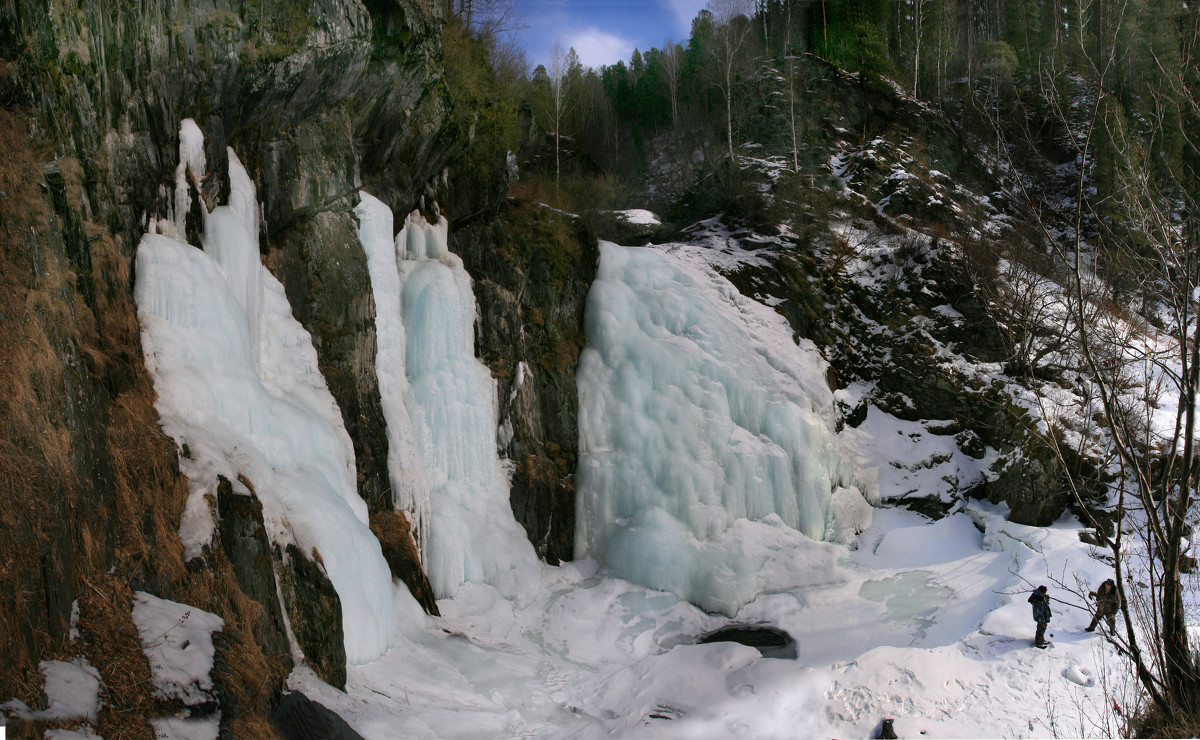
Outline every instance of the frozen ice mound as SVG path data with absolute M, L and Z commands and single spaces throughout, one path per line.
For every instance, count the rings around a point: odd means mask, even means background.
M 734 286 L 706 265 L 688 263 L 655 248 L 626 248 L 602 242 L 599 270 L 588 297 L 585 322 L 587 343 L 578 368 L 580 448 L 576 553 L 593 557 L 625 579 L 672 592 L 707 609 L 734 613 L 758 594 L 763 557 L 729 533 L 736 520 L 763 521 L 770 516 L 818 541 L 827 532 L 830 496 L 842 469 L 833 434 L 832 395 L 824 379 L 825 363 L 812 343 L 797 345 L 786 322 L 771 309 L 741 296 Z
M 867 580 L 861 585 L 859 594 L 862 598 L 885 604 L 885 618 L 890 624 L 910 627 L 913 635 L 913 644 L 924 638 L 939 609 L 955 595 L 951 589 L 938 585 L 930 572 L 921 570 L 909 570 L 883 578 Z

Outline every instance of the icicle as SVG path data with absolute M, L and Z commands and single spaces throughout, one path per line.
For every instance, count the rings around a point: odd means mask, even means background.
M 369 273 L 376 306 L 376 370 L 389 442 L 388 465 L 394 507 L 405 513 L 419 548 L 424 548 L 429 541 L 430 505 L 430 490 L 405 401 L 408 387 L 405 371 L 405 330 L 400 311 L 400 282 L 396 260 L 396 243 L 393 238 L 393 214 L 387 206 L 366 192 L 360 192 L 361 200 L 355 211 L 359 224 L 359 237 L 367 256 Z
M 206 160 L 204 150 L 204 137 L 201 130 L 193 119 L 187 118 L 181 122 L 179 137 L 179 160 L 175 175 L 176 184 L 175 188 L 174 221 L 177 235 L 186 234 L 186 216 L 190 209 L 191 197 L 191 188 L 188 178 L 189 170 L 194 181 L 200 183 L 205 176 Z

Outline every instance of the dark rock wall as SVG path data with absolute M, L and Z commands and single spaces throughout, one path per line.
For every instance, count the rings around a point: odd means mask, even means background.
M 581 221 L 541 206 L 509 200 L 494 218 L 461 225 L 451 231 L 451 250 L 460 255 L 473 280 L 479 313 L 477 350 L 498 381 L 499 424 L 511 427 L 512 437 L 500 452 L 514 463 L 510 500 L 515 517 L 525 528 L 540 557 L 551 563 L 573 559 L 575 516 L 574 474 L 578 452 L 577 395 L 575 371 L 583 344 L 583 306 L 598 263 L 597 239 Z M 517 387 L 518 365 L 525 365 L 521 386 Z

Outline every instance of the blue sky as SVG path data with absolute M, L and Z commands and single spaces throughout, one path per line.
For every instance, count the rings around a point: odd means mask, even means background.
M 677 42 L 685 42 L 689 34 L 691 21 L 707 0 L 514 0 L 514 9 L 526 27 L 521 33 L 531 69 L 538 64 L 548 64 L 555 41 L 560 39 L 564 48 L 574 47 L 585 66 L 597 67 L 629 59 L 634 49 L 661 48 L 669 35 Z

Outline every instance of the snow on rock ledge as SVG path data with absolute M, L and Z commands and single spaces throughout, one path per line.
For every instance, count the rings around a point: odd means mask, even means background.
M 96 720 L 100 704 L 99 693 L 101 678 L 99 672 L 82 658 L 76 658 L 69 661 L 40 661 L 39 666 L 44 678 L 44 691 L 48 706 L 45 710 L 34 710 L 19 700 L 13 699 L 0 705 L 0 709 L 12 717 L 27 721 L 45 721 Z
M 699 257 L 685 249 L 626 248 L 602 241 L 599 271 L 588 298 L 585 323 L 588 346 L 581 355 L 578 373 L 581 448 L 576 553 L 593 557 L 625 579 L 676 593 L 704 608 L 732 614 L 758 594 L 767 555 L 739 534 L 738 520 L 783 524 L 819 541 L 838 517 L 829 507 L 831 493 L 844 474 L 834 441 L 832 395 L 825 381 L 825 362 L 810 342 L 797 346 L 785 321 L 772 310 L 746 298 Z
M 214 664 L 215 652 L 212 634 L 223 629 L 225 623 L 219 616 L 189 605 L 167 600 L 140 591 L 134 593 L 132 619 L 138 630 L 143 649 L 150 663 L 156 696 L 177 700 L 188 707 L 213 701 L 211 672 Z

